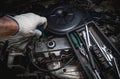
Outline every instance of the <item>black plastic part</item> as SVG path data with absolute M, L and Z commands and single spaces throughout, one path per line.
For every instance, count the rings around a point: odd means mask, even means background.
M 69 36 L 69 33 L 66 34 L 69 41 L 77 57 L 81 65 L 81 66 L 85 72 L 87 76 L 89 79 L 93 79 L 93 78 L 89 72 L 89 71 L 87 67 L 83 62 L 81 55 L 76 49 L 73 43 L 72 42 L 72 41 Z
M 83 11 L 85 10 L 80 10 L 73 6 L 69 4 L 64 4 L 60 5 L 55 5 L 49 8 L 48 7 L 48 12 L 49 14 L 47 16 L 48 22 L 48 26 L 47 30 L 52 33 L 55 34 L 59 35 L 63 35 L 70 30 L 73 29 L 79 25 L 83 18 L 85 13 Z
M 93 78 L 94 74 L 93 76 L 92 73 L 87 69 L 89 68 L 86 68 L 87 63 L 85 66 L 85 64 L 82 60 L 81 62 L 81 56 L 79 52 L 77 51 L 70 38 L 69 39 L 69 34 L 75 32 L 83 32 L 81 31 L 85 30 L 85 25 L 89 25 L 87 26 L 92 27 L 97 34 L 105 45 L 112 50 L 112 52 L 113 56 L 117 58 L 119 60 L 120 60 L 119 57 L 120 57 L 120 53 L 119 52 L 115 47 L 104 34 L 97 25 L 94 21 L 89 21 L 91 22 L 88 22 L 80 26 L 75 28 L 76 29 L 73 29 L 70 31 L 66 33 L 66 35 L 71 45 L 74 50 L 75 53 L 78 58 L 78 59 L 80 62 L 83 68 L 86 73 L 86 75 L 87 75 L 89 79 Z M 116 78 L 114 79 L 118 79 L 118 78 L 116 74 L 115 76 L 112 76 Z M 120 63 L 119 61 L 118 63 Z

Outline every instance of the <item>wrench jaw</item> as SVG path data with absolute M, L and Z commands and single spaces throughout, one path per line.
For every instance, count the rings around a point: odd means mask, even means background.
M 83 56 L 88 60 L 89 59 L 87 54 L 84 48 L 83 47 L 79 47 L 79 49 Z
M 102 49 L 106 57 L 106 59 L 111 67 L 113 66 L 112 62 L 114 57 L 113 58 L 112 51 L 109 49 L 104 45 L 102 46 L 101 47 L 101 51 Z

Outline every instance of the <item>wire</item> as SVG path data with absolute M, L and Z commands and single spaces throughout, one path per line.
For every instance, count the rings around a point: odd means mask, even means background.
M 58 68 L 50 70 L 45 69 L 41 68 L 38 66 L 33 62 L 32 63 L 35 67 L 41 71 L 46 72 L 51 72 L 59 70 L 63 68 L 69 64 L 74 58 L 73 56 L 66 64 Z
M 59 70 L 63 68 L 69 64 L 71 63 L 74 58 L 74 55 L 66 64 L 58 68 L 50 70 L 45 69 L 41 68 L 38 66 L 32 61 L 31 61 L 33 65 L 34 66 L 39 70 L 45 72 L 50 72 Z M 32 57 L 33 57 L 32 52 L 30 52 L 31 56 Z
M 31 38 L 27 46 L 26 47 L 26 52 L 30 52 L 27 54 L 29 57 L 30 61 L 34 67 L 36 67 L 39 71 L 46 72 L 51 72 L 59 70 L 63 68 L 72 62 L 72 61 L 75 57 L 76 56 L 72 56 L 69 60 L 68 62 L 67 62 L 62 66 L 58 68 L 50 70 L 42 68 L 37 65 L 33 62 L 33 56 L 34 58 L 33 54 L 35 45 L 31 45 L 34 47 L 32 49 L 30 45 L 33 44 L 35 44 L 35 41 L 32 41 L 35 39 Z

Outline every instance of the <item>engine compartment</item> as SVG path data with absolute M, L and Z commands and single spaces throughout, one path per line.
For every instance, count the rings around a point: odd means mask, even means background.
M 120 45 L 119 41 L 120 31 L 119 33 L 120 27 L 119 28 L 120 22 L 119 9 L 117 8 L 117 4 L 113 6 L 114 2 L 116 1 L 102 0 L 60 0 L 62 1 L 56 0 L 41 0 L 19 1 L 14 4 L 13 2 L 4 2 L 0 4 L 6 4 L 10 3 L 9 4 L 6 8 L 0 10 L 4 13 L 1 14 L 5 14 L 14 15 L 29 12 L 33 12 L 40 15 L 45 16 L 47 17 L 48 21 L 48 26 L 46 30 L 44 30 L 38 26 L 38 28 L 43 32 L 42 36 L 38 39 L 34 36 L 26 38 L 10 38 L 3 40 L 0 41 L 0 60 L 1 65 L 0 69 L 4 71 L 0 71 L 5 74 L 9 74 L 11 78 L 16 79 L 27 79 L 25 78 L 32 79 L 107 79 L 105 78 L 112 79 L 118 79 L 120 78 L 119 67 L 119 57 Z M 77 48 L 76 44 L 72 39 L 76 40 L 76 38 L 82 40 L 83 45 L 83 49 L 82 50 L 81 47 L 79 52 L 79 47 Z M 84 35 L 83 31 L 86 32 L 86 35 L 90 36 L 87 41 L 84 39 Z M 106 68 L 104 68 L 104 64 L 106 66 L 106 61 L 107 65 L 112 62 L 112 66 Z M 92 45 L 92 49 L 87 47 L 87 43 L 88 43 L 89 46 L 89 39 Z M 76 53 L 84 51 L 87 55 L 87 56 L 83 54 L 83 55 Z M 93 60 L 95 64 L 95 69 L 92 64 L 92 60 Z M 107 59 L 105 55 L 109 55 L 108 60 Z M 76 32 L 80 36 L 77 38 Z M 87 32 L 87 26 L 88 28 L 88 35 Z M 89 67 L 87 68 L 83 68 L 87 66 Z M 9 11 L 7 8 L 10 7 Z M 91 52 L 93 53 L 89 53 L 89 51 Z M 102 54 L 100 53 L 105 52 Z M 92 22 L 93 24 L 90 23 Z M 98 28 L 97 30 L 95 29 Z M 101 47 L 98 46 L 100 45 Z M 110 56 L 110 61 L 109 59 Z

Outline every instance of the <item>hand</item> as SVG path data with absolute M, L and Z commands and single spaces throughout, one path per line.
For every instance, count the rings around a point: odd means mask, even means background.
M 33 13 L 27 13 L 25 14 L 18 15 L 14 17 L 13 17 L 16 21 L 18 23 L 19 29 L 18 34 L 23 36 L 26 37 L 36 35 L 38 37 L 42 35 L 40 34 L 42 34 L 40 30 L 36 29 L 37 26 L 42 25 L 43 25 L 44 30 L 45 29 L 47 25 L 47 19 L 44 17 L 42 17 Z

